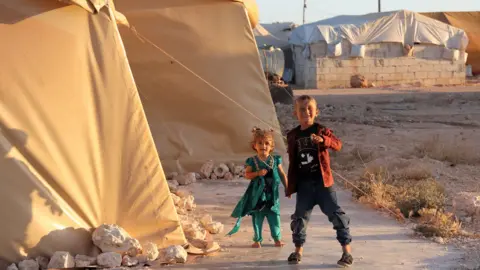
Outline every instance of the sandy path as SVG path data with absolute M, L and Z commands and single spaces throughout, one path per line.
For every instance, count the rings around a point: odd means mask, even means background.
M 356 258 L 355 269 L 452 269 L 459 264 L 458 260 L 462 254 L 456 249 L 431 242 L 410 237 L 411 231 L 399 224 L 391 218 L 352 201 L 348 192 L 342 190 L 338 192 L 339 201 L 346 211 L 351 216 L 354 253 Z M 234 269 L 257 268 L 284 269 L 338 269 L 335 263 L 339 259 L 340 251 L 332 226 L 318 208 L 314 209 L 309 227 L 304 257 L 302 264 L 297 266 L 291 266 L 286 263 L 286 259 L 293 248 L 289 226 L 290 216 L 293 212 L 296 198 L 282 200 L 282 231 L 287 245 L 283 248 L 275 248 L 269 234 L 268 225 L 264 235 L 265 242 L 263 248 L 259 250 L 250 248 L 252 233 L 251 220 L 249 216 L 243 221 L 241 231 L 231 238 L 217 237 L 221 245 L 227 250 L 215 256 L 195 259 L 195 264 L 170 267 L 181 269 Z M 188 188 L 194 192 L 200 211 L 205 210 L 212 214 L 215 220 L 223 221 L 226 226 L 225 231 L 231 229 L 235 220 L 228 217 L 238 199 L 247 187 L 247 181 L 228 182 L 220 181 L 198 182 Z

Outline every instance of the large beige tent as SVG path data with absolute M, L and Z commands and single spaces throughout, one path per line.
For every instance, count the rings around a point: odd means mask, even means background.
M 116 0 L 116 7 L 128 20 L 130 28 L 120 26 L 120 31 L 153 135 L 163 164 L 168 171 L 176 171 L 181 169 L 198 171 L 201 164 L 207 160 L 244 162 L 247 157 L 253 154 L 249 144 L 252 126 L 279 128 L 278 120 L 263 72 L 251 24 L 255 25 L 251 18 L 255 19 L 255 1 L 209 0 L 164 0 L 160 1 L 146 0 Z M 285 148 L 281 135 L 277 134 L 277 151 L 284 154 Z
M 76 5 L 55 0 L 2 0 L 0 4 L 0 60 L 0 150 L 1 154 L 0 171 L 0 218 L 0 260 L 15 261 L 25 256 L 50 255 L 56 250 L 65 250 L 77 254 L 95 253 L 88 230 L 104 223 L 117 223 L 141 241 L 154 241 L 162 247 L 172 244 L 183 244 L 185 241 L 150 131 L 128 63 L 112 10 L 107 1 L 76 0 Z

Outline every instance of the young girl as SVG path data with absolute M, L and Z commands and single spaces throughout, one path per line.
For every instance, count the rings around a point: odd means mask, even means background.
M 274 149 L 273 130 L 262 130 L 258 128 L 252 129 L 253 137 L 251 144 L 252 149 L 256 152 L 256 156 L 250 157 L 246 160 L 246 170 L 245 177 L 251 181 L 245 193 L 230 216 L 238 219 L 233 229 L 226 235 L 231 235 L 238 232 L 242 218 L 247 215 L 252 215 L 254 234 L 252 248 L 260 248 L 263 240 L 262 235 L 262 229 L 265 217 L 267 220 L 271 231 L 271 235 L 275 242 L 275 246 L 280 247 L 284 245 L 281 239 L 280 207 L 279 190 L 280 181 L 287 188 L 287 178 L 281 164 L 282 160 L 281 156 L 275 155 L 271 155 Z

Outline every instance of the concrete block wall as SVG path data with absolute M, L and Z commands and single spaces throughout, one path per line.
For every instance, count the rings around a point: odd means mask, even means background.
M 342 56 L 333 58 L 327 57 L 327 46 L 325 42 L 311 45 L 311 59 L 306 59 L 301 55 L 295 59 L 303 58 L 296 62 L 296 72 L 297 84 L 306 88 L 323 88 L 350 87 L 351 76 L 358 74 L 365 76 L 368 80 L 378 86 L 402 84 L 420 84 L 428 86 L 435 85 L 456 85 L 465 83 L 466 76 L 465 57 L 465 52 L 460 52 L 459 60 L 451 60 L 443 59 L 451 57 L 451 50 L 435 45 L 415 45 L 412 57 L 404 57 L 402 44 L 394 43 L 370 44 L 365 47 L 365 58 L 353 58 L 347 57 L 352 47 L 342 43 Z M 296 53 L 301 50 L 293 50 Z

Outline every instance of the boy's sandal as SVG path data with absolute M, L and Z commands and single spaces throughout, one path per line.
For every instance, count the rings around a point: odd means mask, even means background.
M 300 253 L 294 252 L 293 253 L 292 252 L 288 258 L 288 262 L 293 264 L 297 264 L 301 261 L 302 255 Z

